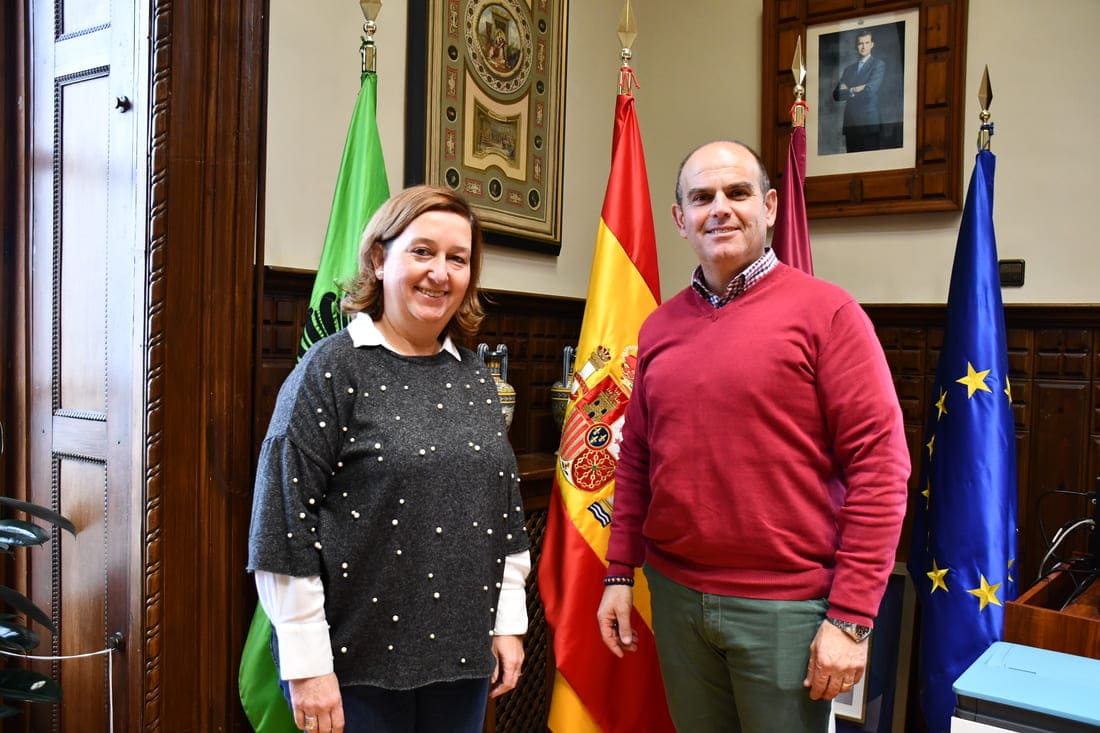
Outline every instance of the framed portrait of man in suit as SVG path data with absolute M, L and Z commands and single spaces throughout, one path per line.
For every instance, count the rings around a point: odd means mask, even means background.
M 807 127 L 807 175 L 825 175 L 859 171 L 911 168 L 915 165 L 916 131 L 917 57 L 919 12 L 915 8 L 907 11 L 879 14 L 807 27 L 807 97 L 817 114 Z
M 761 152 L 765 165 L 781 179 L 793 130 L 792 105 L 800 91 L 807 104 L 805 198 L 808 218 L 821 218 L 959 210 L 963 199 L 965 60 L 968 0 L 891 0 L 888 11 L 869 13 L 864 3 L 793 3 L 788 0 L 763 0 Z M 804 66 L 805 77 L 799 89 L 791 72 Z M 799 44 L 806 52 L 795 60 Z

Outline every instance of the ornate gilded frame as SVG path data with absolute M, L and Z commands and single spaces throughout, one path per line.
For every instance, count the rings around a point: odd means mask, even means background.
M 425 181 L 458 190 L 471 202 L 483 221 L 486 242 L 554 254 L 560 253 L 567 0 L 410 0 L 408 24 L 406 184 Z

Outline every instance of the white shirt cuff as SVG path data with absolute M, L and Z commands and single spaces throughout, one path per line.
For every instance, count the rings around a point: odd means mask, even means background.
M 319 676 L 333 672 L 333 659 L 328 625 L 324 613 L 324 591 L 320 577 L 294 577 L 257 570 L 254 574 L 260 602 L 274 627 L 278 640 L 280 678 L 285 680 Z
M 500 595 L 498 600 L 495 624 L 493 631 L 494 635 L 521 635 L 527 632 L 528 623 L 525 583 L 531 568 L 530 552 L 526 550 L 506 557 L 505 566 Z

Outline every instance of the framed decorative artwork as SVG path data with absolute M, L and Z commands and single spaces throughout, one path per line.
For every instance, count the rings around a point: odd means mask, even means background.
M 868 642 L 868 664 L 861 681 L 848 692 L 833 699 L 837 733 L 884 733 L 905 730 L 910 672 L 912 664 L 912 645 L 916 608 L 916 594 L 905 564 L 899 562 L 890 576 L 874 625 L 874 629 Z
M 767 0 L 764 5 L 762 132 L 761 154 L 769 170 L 782 175 L 791 132 L 790 106 L 794 99 L 791 63 L 799 38 L 806 49 L 807 153 L 805 195 L 809 218 L 957 210 L 962 204 L 963 129 L 967 0 L 945 3 L 934 0 L 897 0 L 875 3 L 873 11 L 864 0 L 795 3 L 788 0 Z
M 553 254 L 560 253 L 567 0 L 409 0 L 408 13 L 406 184 L 427 182 L 452 188 L 470 201 L 481 218 L 487 242 Z

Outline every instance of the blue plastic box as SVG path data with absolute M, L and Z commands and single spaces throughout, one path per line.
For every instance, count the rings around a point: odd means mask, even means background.
M 953 688 L 957 696 L 956 717 L 983 723 L 1013 731 L 1071 733 L 1082 731 L 1100 731 L 1100 660 L 1004 642 L 995 642 L 955 682 Z

